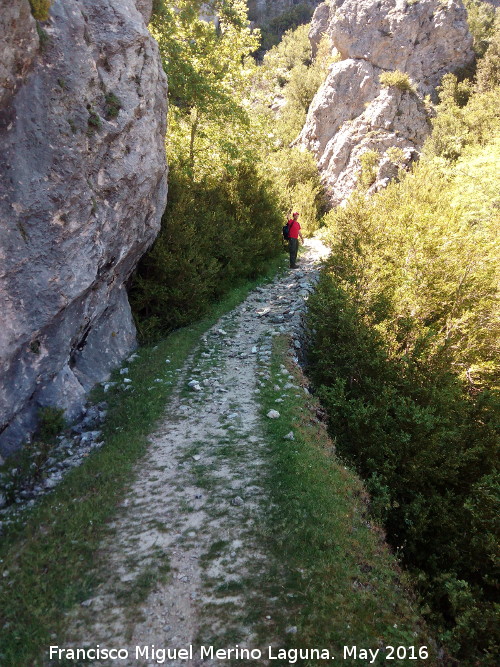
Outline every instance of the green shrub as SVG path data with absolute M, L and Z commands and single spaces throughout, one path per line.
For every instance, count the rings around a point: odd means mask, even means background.
M 36 28 L 39 39 L 40 47 L 43 52 L 47 47 L 50 41 L 50 38 L 46 30 L 38 23 L 36 23 Z
M 319 220 L 325 209 L 325 201 L 316 163 L 311 153 L 295 147 L 291 148 L 286 147 L 270 155 L 267 166 L 273 177 L 273 183 L 279 203 L 279 207 L 283 215 L 288 215 L 292 210 L 300 212 L 300 222 L 303 234 L 308 237 L 318 228 Z
M 311 7 L 304 3 L 299 3 L 274 18 L 266 25 L 261 27 L 261 45 L 259 51 L 261 54 L 269 49 L 279 43 L 282 37 L 286 31 L 293 30 L 300 26 L 308 23 L 312 17 L 313 11 Z
M 471 95 L 469 100 L 462 108 L 455 102 L 454 91 L 456 80 L 453 75 L 448 75 L 443 79 L 442 100 L 438 108 L 439 114 L 432 120 L 433 128 L 432 135 L 424 147 L 424 154 L 428 157 L 433 155 L 453 161 L 458 159 L 468 147 L 478 144 L 485 145 L 500 131 L 500 85 L 479 94 Z
M 477 56 L 482 57 L 486 51 L 493 32 L 495 19 L 495 9 L 491 4 L 477 0 L 463 0 L 467 11 L 467 20 L 470 31 L 473 36 L 473 47 Z
M 122 106 L 120 99 L 112 92 L 110 92 L 105 95 L 106 112 L 106 116 L 108 119 L 117 117 Z
M 62 409 L 50 406 L 39 408 L 38 415 L 39 424 L 38 425 L 37 436 L 43 440 L 51 440 L 61 432 L 65 427 L 64 411 Z
M 469 145 L 453 165 L 433 158 L 425 159 L 398 183 L 369 199 L 358 192 L 347 205 L 326 216 L 332 253 L 316 294 L 309 300 L 312 343 L 309 354 L 313 379 L 327 411 L 340 454 L 350 459 L 364 477 L 372 497 L 372 511 L 385 522 L 388 538 L 413 573 L 428 609 L 428 616 L 441 630 L 443 639 L 460 664 L 492 665 L 498 648 L 495 562 L 499 528 L 493 517 L 498 514 L 498 415 L 500 411 L 499 367 L 496 343 L 500 334 L 496 299 L 498 275 L 497 237 L 500 224 L 497 166 L 500 156 L 500 140 Z M 473 97 L 464 109 L 476 104 L 484 110 L 484 103 Z
M 495 29 L 490 38 L 487 49 L 483 58 L 479 61 L 477 69 L 477 85 L 476 87 L 479 92 L 485 92 L 490 91 L 500 86 L 500 13 L 495 25 Z
M 288 145 L 296 139 L 304 124 L 307 112 L 314 96 L 325 79 L 330 65 L 338 59 L 327 36 L 321 40 L 315 59 L 313 61 L 311 45 L 308 36 L 309 26 L 305 25 L 286 32 L 281 42 L 265 54 L 262 65 L 257 71 L 255 89 L 264 88 L 270 99 L 264 99 L 267 107 L 276 95 L 283 96 L 285 102 L 272 120 L 275 132 L 282 146 Z
M 456 107 L 462 108 L 467 105 L 473 92 L 473 85 L 471 81 L 467 79 L 460 81 L 455 74 L 449 73 L 442 78 L 441 83 L 438 89 L 440 104 L 440 110 Z
M 94 111 L 90 109 L 87 122 L 88 124 L 88 133 L 90 133 L 101 128 L 102 122 L 100 116 Z
M 394 146 L 389 148 L 385 151 L 386 157 L 394 164 L 399 167 L 404 167 L 406 163 L 405 152 L 399 147 Z
M 31 7 L 32 14 L 34 18 L 40 21 L 46 21 L 49 17 L 49 12 L 51 4 L 51 0 L 29 0 Z
M 143 338 L 153 338 L 192 321 L 204 313 L 212 301 L 233 286 L 239 279 L 255 277 L 264 270 L 269 260 L 281 250 L 280 234 L 281 214 L 271 188 L 252 168 L 240 167 L 234 177 L 227 176 L 217 183 L 208 179 L 196 184 L 176 169 L 170 172 L 169 201 L 162 222 L 162 229 L 152 249 L 141 261 L 131 289 L 131 301 Z
M 160 15 L 165 12 L 165 0 L 153 0 L 152 5 L 152 17 Z
M 393 87 L 404 92 L 414 92 L 414 87 L 407 73 L 402 72 L 398 70 L 388 71 L 381 73 L 379 79 L 383 87 Z
M 380 152 L 373 150 L 367 150 L 360 156 L 361 170 L 359 181 L 363 188 L 368 188 L 376 181 L 378 167 L 380 160 Z

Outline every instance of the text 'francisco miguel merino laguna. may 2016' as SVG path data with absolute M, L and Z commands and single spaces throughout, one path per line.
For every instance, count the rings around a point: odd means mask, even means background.
M 429 656 L 427 646 L 386 646 L 382 648 L 370 648 L 344 645 L 340 651 L 334 651 L 328 648 L 281 648 L 269 646 L 265 649 L 241 647 L 237 645 L 229 648 L 218 648 L 211 646 L 162 647 L 153 645 L 137 646 L 131 648 L 117 647 L 103 647 L 99 645 L 82 648 L 53 646 L 49 647 L 48 653 L 51 660 L 112 660 L 116 661 L 147 660 L 162 664 L 169 660 L 189 661 L 195 658 L 202 660 L 237 660 L 258 662 L 264 660 L 279 660 L 293 664 L 307 660 L 335 661 L 354 660 L 367 664 L 373 664 L 377 658 L 390 662 L 396 660 L 405 660 L 426 661 Z

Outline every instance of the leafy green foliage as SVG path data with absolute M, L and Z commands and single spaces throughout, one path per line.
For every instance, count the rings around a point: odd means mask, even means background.
M 500 85 L 500 12 L 496 20 L 493 33 L 491 35 L 484 57 L 479 62 L 477 70 L 477 83 L 476 87 L 479 92 L 485 92 L 493 90 Z
M 383 86 L 388 87 L 394 87 L 404 92 L 414 92 L 413 84 L 407 74 L 398 70 L 388 71 L 384 72 L 379 76 L 380 82 Z
M 264 136 L 261 146 L 262 171 L 272 179 L 282 213 L 287 216 L 294 209 L 300 213 L 302 232 L 307 235 L 312 233 L 318 228 L 319 220 L 325 209 L 325 202 L 316 164 L 311 154 L 298 147 L 289 147 L 302 128 L 311 100 L 325 77 L 328 67 L 334 60 L 330 43 L 326 38 L 321 43 L 314 61 L 308 36 L 308 26 L 301 26 L 295 30 L 286 32 L 281 43 L 267 52 L 260 67 L 255 70 L 251 81 L 252 123 L 255 135 Z
M 109 92 L 105 95 L 106 113 L 106 117 L 109 119 L 117 117 L 122 106 L 120 99 L 113 92 Z
M 244 86 L 247 75 L 246 68 L 251 65 L 250 55 L 258 46 L 258 34 L 250 31 L 246 17 L 245 3 L 241 0 L 214 0 L 205 3 L 200 0 L 181 0 L 174 2 L 163 0 L 162 10 L 154 15 L 150 26 L 153 36 L 157 39 L 169 82 L 169 118 L 171 139 L 168 146 L 169 157 L 187 171 L 192 178 L 202 178 L 205 173 L 213 173 L 214 168 L 225 169 L 244 156 L 243 146 L 249 123 L 243 99 Z M 207 19 L 210 14 L 214 20 Z
M 192 321 L 205 312 L 209 304 L 240 279 L 256 276 L 280 250 L 281 212 L 273 184 L 254 166 L 260 162 L 265 139 L 265 129 L 259 118 L 250 121 L 247 93 L 255 65 L 251 55 L 258 46 L 259 32 L 250 30 L 246 16 L 246 3 L 241 0 L 183 0 L 177 1 L 163 0 L 156 4 L 150 28 L 159 45 L 165 69 L 169 78 L 169 107 L 167 153 L 171 167 L 168 206 L 162 221 L 162 230 L 150 253 L 143 259 L 132 286 L 132 302 L 143 337 L 148 339 Z
M 375 514 L 384 520 L 390 540 L 417 577 L 421 593 L 450 650 L 464 664 L 493 664 L 499 641 L 495 628 L 495 546 L 499 536 L 492 518 L 498 511 L 498 428 L 495 417 L 500 408 L 498 355 L 496 345 L 500 332 L 497 301 L 499 208 L 497 166 L 500 160 L 500 140 L 486 135 L 485 127 L 498 127 L 498 112 L 493 101 L 498 92 L 472 95 L 462 108 L 452 93 L 444 97 L 424 159 L 412 172 L 369 200 L 358 192 L 345 207 L 327 215 L 332 254 L 316 295 L 311 298 L 310 326 L 314 336 L 311 355 L 314 380 L 326 405 L 340 452 L 351 459 L 367 481 Z M 456 152 L 441 149 L 463 135 L 464 126 L 471 129 Z
M 52 0 L 29 0 L 33 17 L 40 21 L 46 21 L 49 17 L 49 12 Z
M 268 184 L 249 168 L 241 166 L 237 173 L 220 181 L 206 179 L 199 183 L 193 183 L 179 170 L 171 172 L 169 199 L 160 234 L 152 249 L 141 262 L 131 290 L 131 299 L 135 312 L 140 316 L 140 328 L 144 338 L 149 338 L 176 328 L 201 316 L 213 300 L 231 287 L 240 279 L 254 277 L 263 271 L 271 258 L 276 255 L 281 246 L 280 237 L 281 216 Z
M 284 34 L 288 31 L 292 31 L 303 25 L 308 24 L 313 14 L 313 9 L 307 4 L 302 2 L 294 5 L 290 8 L 271 20 L 267 25 L 262 28 L 262 40 L 259 52 L 262 53 L 279 44 Z
M 381 157 L 379 152 L 374 150 L 367 150 L 360 156 L 361 167 L 360 184 L 365 188 L 369 188 L 376 180 L 378 165 Z
M 293 142 L 303 127 L 308 109 L 315 94 L 325 78 L 329 67 L 337 59 L 332 54 L 332 47 L 328 37 L 324 37 L 319 46 L 314 61 L 308 36 L 309 26 L 305 25 L 285 33 L 281 42 L 266 53 L 261 66 L 255 76 L 254 93 L 260 102 L 271 106 L 278 100 L 283 100 L 274 120 L 274 135 L 278 147 L 286 146 Z
M 65 427 L 64 411 L 62 409 L 50 406 L 40 408 L 38 415 L 39 421 L 38 432 L 38 436 L 42 439 L 50 440 L 59 434 Z
M 467 19 L 470 31 L 473 36 L 473 47 L 476 55 L 480 57 L 484 55 L 487 49 L 493 30 L 495 19 L 495 9 L 491 4 L 477 0 L 463 0 L 467 11 Z
M 325 203 L 323 197 L 323 193 L 314 157 L 308 152 L 295 147 L 291 148 L 283 148 L 269 155 L 268 166 L 273 179 L 274 188 L 278 199 L 280 210 L 288 212 L 295 211 L 300 212 L 300 223 L 303 234 L 310 235 L 317 229 L 319 224 L 318 219 L 320 214 L 324 212 Z
M 467 148 L 476 144 L 485 145 L 500 131 L 500 86 L 471 96 L 470 84 L 464 84 L 467 89 L 467 94 L 464 87 L 460 87 L 456 75 L 448 74 L 443 79 L 441 89 L 441 103 L 438 107 L 438 115 L 433 121 L 433 132 L 431 137 L 424 147 L 424 155 L 441 157 L 447 160 L 457 160 Z

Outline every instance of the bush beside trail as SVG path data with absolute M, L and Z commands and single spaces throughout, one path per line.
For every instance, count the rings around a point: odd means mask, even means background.
M 311 373 L 329 415 L 331 432 L 341 454 L 353 462 L 368 484 L 374 514 L 384 521 L 389 540 L 417 580 L 428 617 L 438 626 L 448 649 L 463 665 L 495 665 L 499 644 L 497 621 L 498 507 L 500 480 L 498 473 L 498 416 L 500 409 L 498 350 L 499 324 L 497 298 L 500 215 L 498 207 L 498 173 L 494 166 L 500 159 L 500 123 L 497 115 L 487 122 L 495 130 L 487 143 L 480 137 L 461 147 L 456 159 L 445 158 L 439 148 L 452 142 L 441 115 L 426 150 L 426 156 L 411 172 L 369 200 L 359 191 L 346 206 L 326 216 L 332 253 L 316 294 L 310 299 Z M 495 92 L 473 97 L 465 108 L 448 101 L 443 116 L 472 125 L 474 113 L 483 119 Z
M 171 173 L 169 203 L 163 218 L 161 232 L 153 248 L 142 260 L 131 289 L 131 299 L 143 337 L 149 339 L 195 320 L 204 314 L 212 302 L 230 289 L 239 280 L 256 277 L 265 272 L 270 260 L 281 251 L 281 215 L 269 184 L 249 169 L 240 169 L 237 175 L 217 183 L 206 180 L 195 184 L 179 173 Z

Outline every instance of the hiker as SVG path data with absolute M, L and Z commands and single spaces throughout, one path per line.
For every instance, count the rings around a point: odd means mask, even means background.
M 300 229 L 301 229 L 298 219 L 299 213 L 294 212 L 291 219 L 289 219 L 287 223 L 288 227 L 288 239 L 290 259 L 290 268 L 293 269 L 297 268 L 296 265 L 298 249 L 299 243 L 298 241 L 299 237 L 302 243 L 304 242 Z

